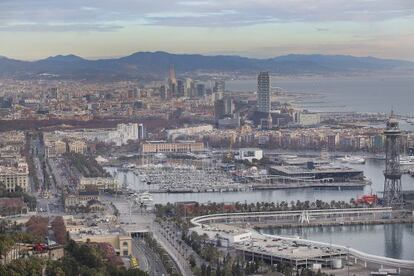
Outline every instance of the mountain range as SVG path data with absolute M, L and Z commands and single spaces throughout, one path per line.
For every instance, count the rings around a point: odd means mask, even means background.
M 185 74 L 190 75 L 197 72 L 222 72 L 248 74 L 255 74 L 260 71 L 269 71 L 274 74 L 288 75 L 303 74 L 346 74 L 360 72 L 368 72 L 387 71 L 401 69 L 414 69 L 414 62 L 400 60 L 373 58 L 375 57 L 360 57 L 341 55 L 324 55 L 314 54 L 310 55 L 294 54 L 286 55 L 273 58 L 261 59 L 227 55 L 219 55 L 213 56 L 193 54 L 173 54 L 165 52 L 138 52 L 128 56 L 117 58 L 90 60 L 74 55 L 59 55 L 35 61 L 23 61 L 0 56 L 0 77 L 11 77 L 24 79 L 39 78 L 80 79 L 156 79 L 163 78 L 167 75 L 169 66 L 173 64 L 178 74 Z

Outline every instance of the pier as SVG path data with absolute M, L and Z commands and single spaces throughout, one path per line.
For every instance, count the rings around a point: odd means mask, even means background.
M 251 240 L 232 244 L 233 248 L 241 255 L 250 260 L 260 259 L 271 264 L 280 262 L 287 263 L 297 268 L 302 267 L 311 267 L 315 264 L 330 268 L 341 265 L 343 260 L 348 265 L 357 264 L 363 267 L 394 268 L 398 270 L 414 270 L 414 261 L 395 259 L 366 253 L 346 246 L 319 242 L 303 239 L 299 237 L 289 237 L 261 234 L 253 228 L 276 227 L 303 227 L 329 225 L 373 224 L 388 223 L 414 223 L 413 212 L 406 210 L 394 210 L 390 207 L 379 207 L 377 208 L 360 208 L 308 210 L 240 213 L 225 213 L 201 216 L 192 219 L 191 223 L 197 228 L 208 229 L 209 225 L 216 225 L 215 229 L 219 229 L 218 225 L 231 225 L 237 228 L 251 231 Z
M 339 225 L 361 223 L 370 223 L 374 222 L 378 223 L 393 222 L 413 222 L 413 216 L 409 211 L 401 210 L 394 210 L 390 207 L 378 207 L 376 208 L 358 208 L 336 209 L 322 209 L 308 210 L 286 211 L 259 212 L 239 213 L 225 213 L 201 216 L 193 219 L 192 223 L 199 226 L 204 223 L 220 223 L 241 225 L 245 225 L 248 223 L 250 227 L 256 227 L 258 228 L 266 226 L 289 225 L 289 224 L 307 226 L 324 225 Z

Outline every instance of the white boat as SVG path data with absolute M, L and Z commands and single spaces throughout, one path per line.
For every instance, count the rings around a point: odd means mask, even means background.
M 138 194 L 136 199 L 137 203 L 147 206 L 152 205 L 153 201 L 153 195 L 148 192 L 144 192 L 140 194 Z
M 160 159 L 165 159 L 167 156 L 165 154 L 161 153 L 156 153 L 155 156 L 155 158 Z
M 197 159 L 205 159 L 212 158 L 206 154 L 198 154 L 193 156 Z
M 406 122 L 410 124 L 414 124 L 414 118 L 408 118 L 410 119 L 406 119 Z
M 352 156 L 346 155 L 346 156 L 342 158 L 339 158 L 337 159 L 344 163 L 355 164 L 365 164 L 366 161 L 365 158 L 364 158 L 360 156 Z
M 136 167 L 136 165 L 132 163 L 127 163 L 129 164 L 124 164 L 123 167 L 127 169 L 132 169 Z
M 414 156 L 401 156 L 400 159 L 400 166 L 414 166 Z
M 281 155 L 282 158 L 287 159 L 294 159 L 299 157 L 296 155 L 291 155 L 287 154 L 285 155 Z
M 385 160 L 386 159 L 385 154 L 377 154 L 372 158 L 379 160 Z

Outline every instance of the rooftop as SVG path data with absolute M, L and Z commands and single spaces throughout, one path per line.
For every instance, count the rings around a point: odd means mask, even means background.
M 294 166 L 271 166 L 270 169 L 273 170 L 281 172 L 285 174 L 304 174 L 325 173 L 363 173 L 363 171 L 362 171 L 347 167 L 327 166 L 319 166 L 312 169 L 306 167 Z
M 297 260 L 301 260 L 319 258 L 330 258 L 336 255 L 341 255 L 345 254 L 339 249 L 332 249 L 327 247 L 311 245 L 311 244 L 299 241 L 301 239 L 295 240 L 287 240 L 262 236 L 263 237 L 259 238 L 255 234 L 255 238 L 249 242 L 245 242 L 241 244 L 237 244 L 236 247 L 238 249 L 262 254 L 266 255 L 279 257 L 287 259 Z

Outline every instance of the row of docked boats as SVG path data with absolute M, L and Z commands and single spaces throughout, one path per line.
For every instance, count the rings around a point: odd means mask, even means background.
M 343 163 L 356 164 L 365 164 L 366 160 L 364 157 L 360 156 L 352 156 L 346 155 L 343 157 L 341 157 L 337 159 Z M 414 156 L 401 156 L 400 159 L 400 166 L 404 167 L 409 166 L 414 166 Z M 383 159 L 385 160 L 385 156 Z
M 400 159 L 400 166 L 414 166 L 414 156 L 401 156 Z

